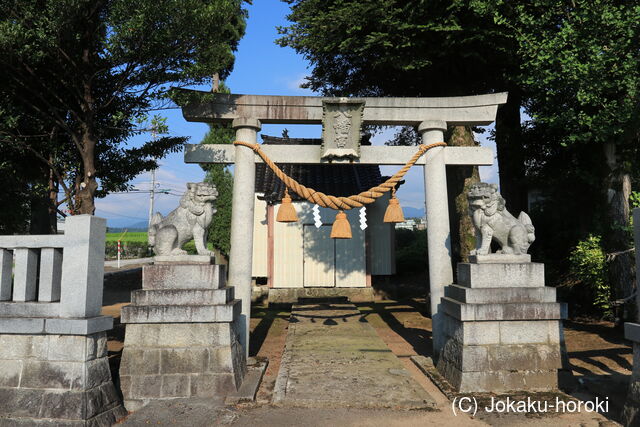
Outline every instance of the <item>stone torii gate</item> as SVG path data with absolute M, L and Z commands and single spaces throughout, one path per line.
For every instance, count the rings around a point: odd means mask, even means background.
M 230 123 L 236 132 L 236 140 L 255 144 L 262 124 L 322 124 L 330 105 L 350 104 L 356 106 L 347 117 L 356 116 L 364 125 L 416 126 L 425 145 L 443 141 L 447 126 L 471 126 L 491 124 L 495 119 L 498 105 L 506 103 L 507 93 L 501 93 L 475 96 L 432 98 L 338 98 L 220 94 L 193 91 L 195 95 L 207 101 L 189 103 L 181 107 L 186 121 L 217 123 Z M 492 165 L 494 156 L 490 149 L 482 147 L 437 147 L 428 151 L 416 164 L 424 166 L 425 190 L 428 242 L 428 255 L 432 321 L 433 353 L 436 361 L 443 344 L 443 333 L 439 307 L 445 286 L 453 282 L 446 172 L 446 165 Z M 185 145 L 185 163 L 210 163 L 235 164 L 232 206 L 231 245 L 229 268 L 229 284 L 235 288 L 236 297 L 242 300 L 240 339 L 247 356 L 248 351 L 252 266 L 255 175 L 255 163 L 263 161 L 248 146 L 212 145 Z M 363 146 L 358 145 L 350 158 L 326 158 L 323 154 L 325 147 L 304 145 L 262 146 L 262 150 L 276 163 L 316 164 L 321 162 L 387 165 L 404 165 L 415 152 L 415 147 Z

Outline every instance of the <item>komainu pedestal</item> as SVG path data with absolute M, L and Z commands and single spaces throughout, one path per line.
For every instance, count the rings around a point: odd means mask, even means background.
M 437 369 L 456 390 L 463 392 L 502 392 L 519 390 L 534 391 L 546 391 L 558 388 L 558 371 L 562 366 L 562 352 L 563 346 L 562 319 L 566 317 L 566 304 L 556 303 L 556 289 L 544 286 L 544 264 L 529 262 L 529 255 L 495 255 L 471 256 L 472 263 L 458 263 L 458 284 L 447 285 L 442 302 L 443 320 L 446 338 L 444 346 L 437 363 Z
M 224 396 L 238 390 L 246 371 L 246 362 L 242 348 L 238 340 L 237 321 L 240 314 L 240 300 L 234 300 L 233 288 L 225 286 L 225 266 L 211 264 L 210 257 L 204 264 L 200 256 L 189 259 L 183 255 L 178 262 L 164 261 L 143 268 L 143 289 L 132 292 L 132 303 L 122 309 L 122 322 L 127 324 L 124 347 L 120 369 L 120 377 L 125 406 L 129 410 L 135 410 L 152 400 L 195 396 L 202 397 Z

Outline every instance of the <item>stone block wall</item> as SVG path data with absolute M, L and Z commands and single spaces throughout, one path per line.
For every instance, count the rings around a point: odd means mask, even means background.
M 107 358 L 106 335 L 103 331 L 86 336 L 78 335 L 34 335 L 0 334 L 0 426 L 39 425 L 92 426 L 111 426 L 117 419 L 126 415 L 112 381 Z

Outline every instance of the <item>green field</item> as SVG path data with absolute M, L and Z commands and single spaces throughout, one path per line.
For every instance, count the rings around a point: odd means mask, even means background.
M 106 242 L 117 242 L 119 238 L 123 242 L 138 242 L 142 243 L 147 242 L 147 232 L 127 232 L 125 233 L 109 233 L 106 234 Z
M 122 244 L 122 254 L 124 258 L 152 256 L 152 254 L 147 246 L 147 232 L 128 232 L 123 235 L 123 233 L 106 233 L 106 254 L 108 259 L 114 259 L 117 255 L 117 242 L 120 237 Z M 182 249 L 186 250 L 189 254 L 197 254 L 193 239 L 184 245 Z M 214 250 L 213 246 L 210 241 L 207 245 L 209 250 Z

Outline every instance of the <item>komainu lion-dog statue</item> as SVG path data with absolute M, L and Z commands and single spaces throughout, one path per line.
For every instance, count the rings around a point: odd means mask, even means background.
M 158 212 L 152 218 L 148 233 L 149 245 L 153 247 L 156 255 L 184 255 L 188 253 L 181 247 L 193 238 L 199 255 L 214 255 L 206 248 L 207 232 L 216 211 L 213 205 L 218 195 L 217 189 L 209 183 L 202 182 L 200 183 L 187 183 L 187 190 L 181 198 L 179 206 L 165 217 Z
M 498 191 L 497 184 L 479 183 L 471 186 L 468 193 L 469 210 L 476 230 L 477 249 L 471 251 L 471 255 L 488 255 L 491 250 L 491 241 L 499 243 L 500 249 L 497 253 L 505 254 L 520 255 L 526 254 L 530 245 L 535 239 L 535 230 L 530 217 L 522 211 L 517 219 L 505 209 L 505 201 Z

